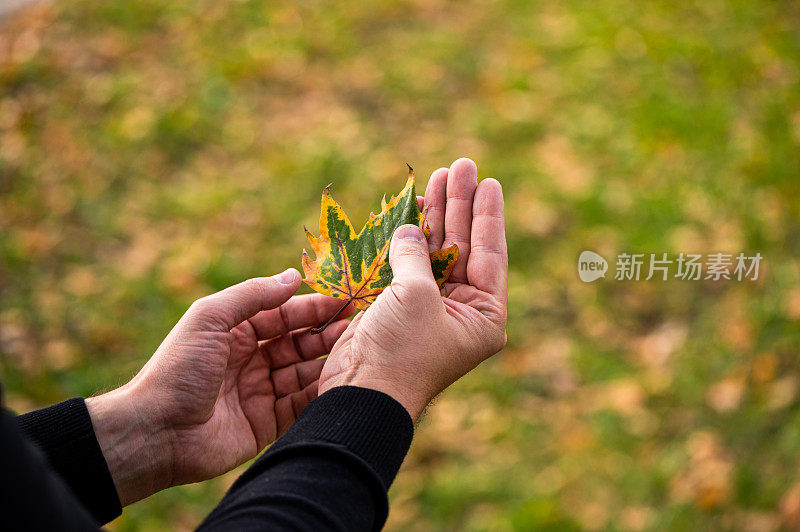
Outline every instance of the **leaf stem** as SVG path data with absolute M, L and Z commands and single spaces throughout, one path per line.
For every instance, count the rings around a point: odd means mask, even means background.
M 317 328 L 312 328 L 310 331 L 311 334 L 318 334 L 324 331 L 350 304 L 354 300 L 351 297 L 326 323 L 321 326 Z

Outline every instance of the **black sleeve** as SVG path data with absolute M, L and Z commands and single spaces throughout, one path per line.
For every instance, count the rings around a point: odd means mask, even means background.
M 333 388 L 310 403 L 287 433 L 274 444 L 236 481 L 217 507 L 200 526 L 200 530 L 329 530 L 350 531 L 381 530 L 388 513 L 387 492 L 409 448 L 413 433 L 413 423 L 407 411 L 391 397 L 378 391 L 349 386 Z
M 77 499 L 62 478 L 52 471 L 40 450 L 24 438 L 19 429 L 14 416 L 4 409 L 0 409 L 0 500 L 0 527 L 4 530 L 73 530 L 78 531 L 98 529 L 98 524 Z
M 121 514 L 121 506 L 114 483 L 95 435 L 91 419 L 84 400 L 76 398 L 17 417 L 16 421 L 21 432 L 37 449 L 49 469 L 43 468 L 39 473 L 55 473 L 83 507 L 97 525 L 105 524 Z M 43 495 L 30 500 L 42 503 Z M 23 453 L 22 448 L 18 445 L 14 453 Z M 31 446 L 26 441 L 26 448 Z

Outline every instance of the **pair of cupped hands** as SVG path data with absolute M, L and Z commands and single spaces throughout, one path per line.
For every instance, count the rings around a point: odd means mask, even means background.
M 337 386 L 350 385 L 380 390 L 400 402 L 415 422 L 433 397 L 506 344 L 507 253 L 501 185 L 494 179 L 477 180 L 477 166 L 467 158 L 433 172 L 419 206 L 426 209 L 430 235 L 427 240 L 417 226 L 405 225 L 396 230 L 389 248 L 393 280 L 370 307 L 349 321 L 347 312 L 318 335 L 309 332 L 339 311 L 341 300 L 318 294 L 294 296 L 301 284 L 300 272 L 291 268 L 276 276 L 251 279 L 195 301 L 139 373 L 123 387 L 86 400 L 94 428 L 123 505 L 130 504 L 168 487 L 213 478 L 249 460 L 288 429 L 311 400 Z M 439 290 L 432 274 L 428 253 L 457 243 L 460 256 L 447 283 Z

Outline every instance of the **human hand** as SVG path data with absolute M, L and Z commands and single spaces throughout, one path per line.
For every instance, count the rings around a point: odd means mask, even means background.
M 196 301 L 179 321 L 143 368 L 129 383 L 111 392 L 86 400 L 96 434 L 111 471 L 122 504 L 127 505 L 167 487 L 208 479 L 223 473 L 252 458 L 289 428 L 306 405 L 317 396 L 317 381 L 324 362 L 317 358 L 328 352 L 350 322 L 344 319 L 332 323 L 322 334 L 310 335 L 309 328 L 325 321 L 339 309 L 341 301 L 318 294 L 291 297 L 300 286 L 300 274 L 293 268 L 273 277 L 252 279 Z
M 478 185 L 476 164 L 468 159 L 458 159 L 447 169 L 440 169 L 433 173 L 427 187 L 424 202 L 431 233 L 427 243 L 420 229 L 412 225 L 402 226 L 395 231 L 389 250 L 393 281 L 370 307 L 355 318 L 333 347 L 320 376 L 319 394 L 340 385 L 355 385 L 382 391 L 399 401 L 416 421 L 430 401 L 440 392 L 504 346 L 506 341 L 507 261 L 502 188 L 495 179 L 485 179 Z M 448 281 L 440 291 L 433 277 L 428 253 L 454 243 L 459 246 L 459 258 Z

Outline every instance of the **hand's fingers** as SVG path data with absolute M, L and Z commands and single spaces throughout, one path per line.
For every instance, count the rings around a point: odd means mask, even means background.
M 421 230 L 415 225 L 408 224 L 399 227 L 394 233 L 389 250 L 389 259 L 393 277 L 392 284 L 408 285 L 420 282 L 427 282 L 438 292 L 437 286 L 433 276 L 429 254 L 425 237 Z
M 280 436 L 288 430 L 309 402 L 317 397 L 318 387 L 318 381 L 314 381 L 303 389 L 280 398 L 276 401 L 275 406 L 276 417 L 278 426 L 277 428 L 278 436 Z
M 430 236 L 428 240 L 429 251 L 432 252 L 441 249 L 444 239 L 446 192 L 448 173 L 448 168 L 441 168 L 433 172 L 427 185 L 425 193 L 425 202 L 424 206 L 427 210 L 427 223 L 430 230 Z
M 344 319 L 333 322 L 320 334 L 311 334 L 309 328 L 294 331 L 260 343 L 259 348 L 272 369 L 285 367 L 300 361 L 313 359 L 329 353 L 335 343 L 350 324 L 349 320 Z
M 325 363 L 325 359 L 316 359 L 307 361 L 299 362 L 290 366 L 276 370 L 271 373 L 271 379 L 273 383 L 275 395 L 279 398 L 301 390 L 318 379 Z
M 447 180 L 444 242 L 443 247 L 454 243 L 458 245 L 459 251 L 459 258 L 449 278 L 450 282 L 463 283 L 467 282 L 467 267 L 471 245 L 470 240 L 471 236 L 472 212 L 474 196 L 477 185 L 477 168 L 474 162 L 469 159 L 462 158 L 455 161 L 449 169 Z
M 279 308 L 263 311 L 249 319 L 255 330 L 257 338 L 261 340 L 266 340 L 299 328 L 319 326 L 324 323 L 340 309 L 343 304 L 343 300 L 320 294 L 307 294 L 293 297 Z M 355 313 L 355 308 L 351 306 L 340 314 L 343 319 Z
M 277 276 L 250 279 L 195 301 L 182 320 L 190 327 L 205 330 L 217 330 L 227 332 L 245 320 L 266 309 L 272 309 L 284 303 L 298 290 L 301 280 L 299 272 L 292 267 Z
M 484 179 L 478 186 L 474 197 L 473 214 L 471 233 L 471 251 L 468 262 L 467 271 L 469 283 L 480 290 L 493 294 L 502 301 L 506 300 L 508 274 L 508 265 L 504 218 L 504 205 L 502 187 L 496 179 Z
M 424 208 L 424 196 L 419 196 L 418 194 L 417 199 L 418 207 L 421 212 Z

